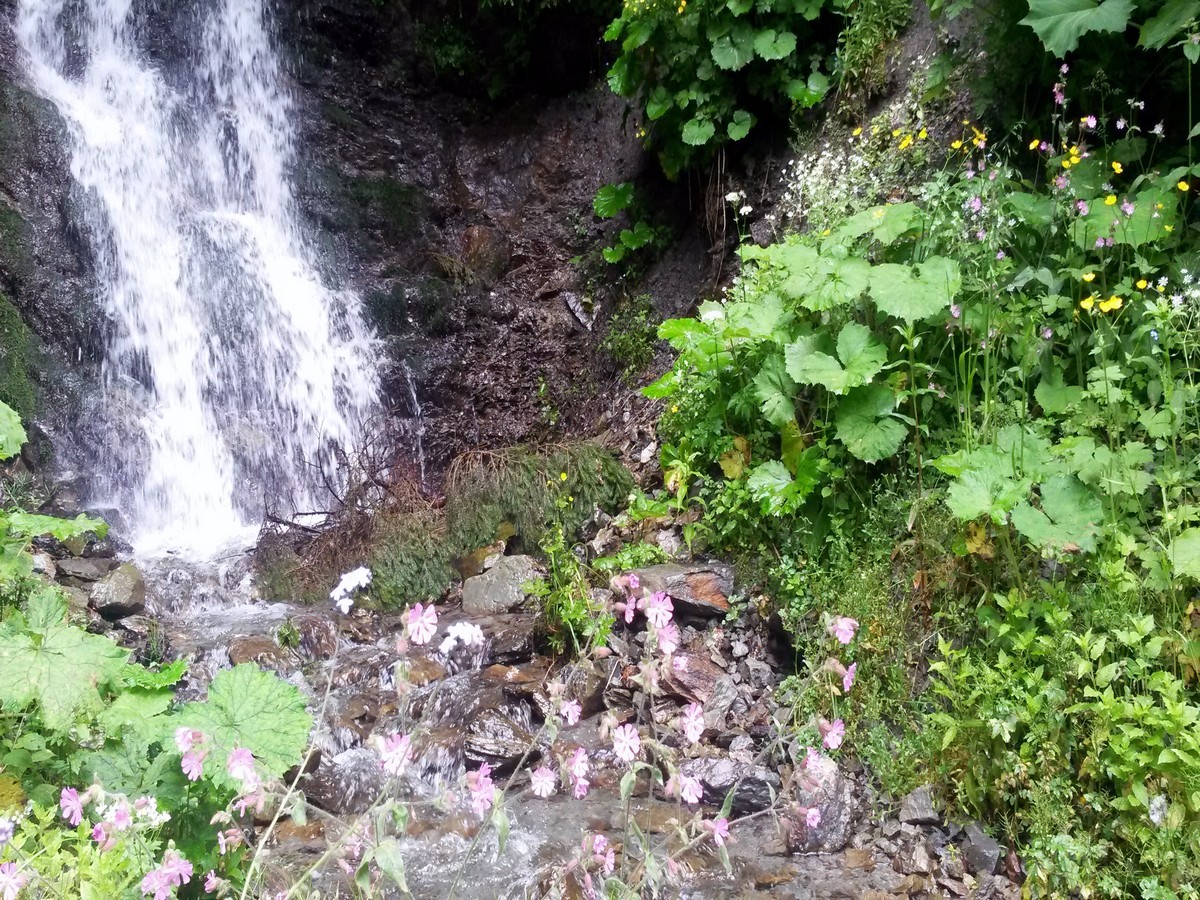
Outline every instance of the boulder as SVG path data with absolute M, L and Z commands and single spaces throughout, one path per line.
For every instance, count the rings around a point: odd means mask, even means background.
M 145 608 L 146 585 L 141 573 L 133 564 L 125 563 L 120 565 L 100 581 L 95 582 L 90 594 L 90 605 L 106 619 L 113 620 L 141 613 Z M 60 570 L 65 563 L 71 562 L 94 563 L 105 563 L 109 560 L 61 560 Z
M 725 671 L 710 659 L 709 655 L 684 651 L 675 654 L 676 659 L 684 661 L 682 668 L 673 667 L 667 671 L 662 681 L 662 686 L 667 692 L 707 707 L 716 690 L 718 681 L 726 676 Z M 729 693 L 729 702 L 732 703 L 733 695 Z
M 931 789 L 929 785 L 924 785 L 911 792 L 902 800 L 899 816 L 900 822 L 916 825 L 938 825 L 942 819 L 934 807 Z
M 721 806 L 731 789 L 733 793 L 732 811 L 740 815 L 761 811 L 770 807 L 781 791 L 781 781 L 775 773 L 763 767 L 736 761 L 727 757 L 704 757 L 684 761 L 680 767 L 681 774 L 699 779 L 703 787 L 705 802 L 715 806 Z
M 512 611 L 523 604 L 526 595 L 523 584 L 541 577 L 540 571 L 533 559 L 527 556 L 512 556 L 502 558 L 484 573 L 464 580 L 463 597 L 462 607 L 465 614 L 473 616 L 485 616 Z
M 64 558 L 57 563 L 58 576 L 65 578 L 71 578 L 83 582 L 98 582 L 115 569 L 118 565 L 117 561 L 107 558 Z
M 962 847 L 962 855 L 967 869 L 971 874 L 979 876 L 994 874 L 1004 854 L 1004 850 L 999 843 L 989 836 L 977 822 L 966 825 Z
M 838 852 L 848 844 L 853 830 L 855 814 L 851 783 L 832 759 L 822 756 L 810 764 L 803 764 L 796 774 L 795 803 L 783 818 L 786 845 L 791 853 L 814 852 Z M 808 827 L 806 819 L 807 810 L 816 808 L 820 813 L 820 822 L 814 827 Z
M 671 597 L 677 613 L 709 617 L 724 616 L 730 610 L 729 597 L 733 589 L 732 567 L 718 563 L 689 565 L 670 563 L 633 570 L 640 580 L 641 587 L 651 593 L 662 591 Z

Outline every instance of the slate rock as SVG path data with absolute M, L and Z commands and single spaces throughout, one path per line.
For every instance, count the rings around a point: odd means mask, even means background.
M 781 789 L 781 781 L 775 773 L 763 767 L 740 762 L 726 757 L 703 757 L 685 761 L 680 767 L 682 774 L 699 779 L 703 787 L 704 802 L 718 807 L 723 803 L 730 790 L 734 791 L 732 809 L 735 813 L 742 815 L 770 808 Z
M 934 805 L 930 786 L 924 785 L 911 792 L 902 800 L 899 816 L 900 822 L 916 825 L 936 825 L 940 823 L 941 819 Z
M 471 616 L 485 616 L 512 611 L 523 604 L 526 594 L 523 585 L 542 576 L 534 560 L 527 556 L 513 556 L 502 558 L 484 573 L 465 579 L 462 591 L 463 598 L 462 605 L 464 613 Z
M 994 874 L 1004 854 L 1004 850 L 999 843 L 989 836 L 977 822 L 966 825 L 962 847 L 964 861 L 968 871 L 975 875 L 989 875 Z
M 57 570 L 59 577 L 75 579 L 82 582 L 97 582 L 101 580 L 118 566 L 117 562 L 111 559 L 103 558 L 64 558 L 57 563 Z
M 795 781 L 795 801 L 782 818 L 785 829 L 785 842 L 790 853 L 840 852 L 849 842 L 854 830 L 855 812 L 851 782 L 832 759 L 823 756 L 811 764 L 805 763 L 798 769 Z M 807 811 L 814 808 L 820 812 L 820 823 L 814 827 L 808 827 L 806 820 Z M 885 841 L 879 841 L 881 848 Z
M 662 591 L 671 597 L 677 613 L 709 617 L 723 616 L 730 610 L 729 597 L 733 589 L 733 568 L 720 563 L 688 565 L 669 563 L 633 570 L 640 580 L 642 588 L 651 593 Z
M 100 581 L 95 582 L 90 594 L 90 605 L 106 619 L 113 620 L 142 613 L 145 608 L 146 585 L 141 573 L 133 564 L 125 563 L 120 565 Z M 63 565 L 70 562 L 109 562 L 106 560 L 62 560 L 59 564 L 61 570 Z

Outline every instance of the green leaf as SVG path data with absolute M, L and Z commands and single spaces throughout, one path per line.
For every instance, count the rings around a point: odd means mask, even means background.
M 1161 49 L 1178 36 L 1200 13 L 1200 0 L 1167 0 L 1155 15 L 1142 25 L 1138 42 L 1141 46 L 1150 49 Z
M 764 29 L 755 36 L 753 44 L 755 53 L 764 60 L 772 61 L 784 59 L 795 51 L 797 43 L 796 35 L 788 31 L 778 32 L 772 29 Z
M 175 686 L 187 672 L 188 665 L 185 659 L 181 658 L 161 667 L 158 671 L 154 671 L 141 665 L 135 664 L 126 666 L 121 673 L 121 680 L 126 686 L 151 690 Z
M 1074 476 L 1059 475 L 1051 478 L 1039 487 L 1041 510 L 1023 500 L 1011 511 L 1012 523 L 1025 538 L 1044 551 L 1094 553 L 1097 548 L 1097 538 L 1103 516 L 1103 511 L 1100 499 Z
M 813 71 L 806 80 L 798 79 L 793 79 L 787 83 L 785 90 L 788 97 L 798 106 L 803 109 L 811 108 L 819 103 L 827 94 L 830 88 L 830 82 L 829 77 L 818 71 Z
M 91 533 L 103 538 L 107 534 L 108 526 L 102 520 L 81 514 L 72 519 L 68 519 L 17 512 L 7 513 L 9 529 L 13 533 L 31 537 L 50 535 L 61 541 Z
M 173 701 L 173 692 L 166 688 L 157 690 L 128 689 L 119 694 L 97 717 L 97 723 L 107 734 L 118 738 L 127 728 L 149 743 L 161 739 L 166 733 L 170 719 L 165 715 Z
M 673 105 L 672 94 L 659 84 L 649 95 L 646 102 L 646 113 L 649 120 L 654 121 L 662 117 Z
M 611 218 L 629 207 L 633 199 L 634 188 L 632 183 L 606 184 L 598 190 L 593 200 L 593 208 L 596 215 L 604 219 Z
M 840 361 L 825 353 L 813 350 L 811 342 L 802 340 L 793 343 L 786 348 L 787 373 L 800 384 L 818 384 L 835 393 L 844 394 L 851 389 L 867 384 L 883 367 L 888 359 L 886 347 L 876 340 L 869 329 L 857 323 L 849 323 L 842 329 L 837 342 L 837 353 Z
M 781 429 L 794 422 L 796 414 L 793 398 L 797 387 L 786 371 L 783 358 L 778 354 L 774 354 L 765 360 L 763 365 L 753 381 L 756 396 L 759 400 L 764 417 L 772 424 Z
M 311 722 L 303 697 L 295 687 L 250 664 L 243 664 L 221 672 L 214 678 L 206 701 L 188 703 L 178 716 L 180 724 L 199 730 L 211 738 L 213 765 L 205 771 L 217 771 L 224 779 L 229 753 L 237 748 L 247 748 L 253 753 L 258 765 L 270 775 L 281 775 L 299 760 L 307 743 Z
M 754 32 L 749 28 L 739 24 L 731 33 L 717 39 L 712 45 L 711 54 L 713 61 L 719 68 L 729 71 L 736 71 L 742 69 L 753 59 L 754 51 Z
M 1090 201 L 1088 215 L 1077 218 L 1071 227 L 1071 234 L 1078 248 L 1091 251 L 1098 237 L 1111 238 L 1115 244 L 1136 248 L 1167 236 L 1167 227 L 1176 228 L 1178 215 L 1178 204 L 1174 193 L 1156 188 L 1140 191 L 1132 200 L 1134 208 L 1132 215 L 1125 215 L 1119 203 L 1111 206 L 1105 203 L 1105 197 L 1098 197 Z M 1118 195 L 1118 200 L 1124 200 L 1123 195 Z
M 46 728 L 52 731 L 65 731 L 73 722 L 75 715 L 84 709 L 98 709 L 100 704 L 99 689 L 117 679 L 130 654 L 105 637 L 89 634 L 78 628 L 59 622 L 30 633 L 0 634 L 0 705 L 17 712 L 33 704 L 38 711 Z M 44 622 L 46 618 L 42 612 L 30 609 L 30 621 Z
M 1190 578 L 1194 581 L 1200 581 L 1200 527 L 1191 527 L 1180 533 L 1170 545 L 1169 553 L 1172 570 L 1176 577 Z
M 687 122 L 682 129 L 681 137 L 684 143 L 693 146 L 701 146 L 707 143 L 715 133 L 715 126 L 711 120 L 702 116 L 696 116 Z
M 1104 0 L 1098 3 L 1094 0 L 1030 0 L 1030 12 L 1020 23 L 1028 26 L 1035 31 L 1045 48 L 1057 57 L 1062 58 L 1077 48 L 1080 37 L 1091 32 L 1121 32 L 1127 27 L 1134 7 L 1132 0 Z
M 870 284 L 871 297 L 880 311 L 911 324 L 946 312 L 961 287 L 961 275 L 957 262 L 943 257 L 933 256 L 914 268 L 904 265 L 887 263 L 875 266 L 871 269 Z
M 866 462 L 875 462 L 893 455 L 898 451 L 907 433 L 907 426 L 892 416 L 895 405 L 895 397 L 890 387 L 885 384 L 877 384 L 855 389 L 839 404 L 835 416 L 836 434 L 853 456 Z
M 603 248 L 601 254 L 604 260 L 611 264 L 616 264 L 622 261 L 626 255 L 628 251 L 624 244 L 619 243 L 611 247 Z
M 773 460 L 757 465 L 747 480 L 747 487 L 754 498 L 759 501 L 765 515 L 784 515 L 792 513 L 812 492 L 820 481 L 820 456 L 817 447 L 811 447 L 796 456 L 796 472 L 794 476 L 781 461 Z
M 1072 407 L 1077 405 L 1082 401 L 1084 393 L 1083 389 L 1077 386 L 1065 386 L 1062 371 L 1054 370 L 1042 378 L 1034 392 L 1035 399 L 1042 408 L 1044 412 L 1052 414 L 1064 414 Z
M 27 441 L 27 436 L 17 413 L 7 404 L 0 402 L 0 459 L 6 459 L 18 455 L 22 447 Z
M 744 110 L 739 109 L 734 114 L 727 126 L 727 134 L 731 141 L 740 141 L 746 137 L 754 124 L 754 118 L 751 114 Z
M 973 468 L 967 471 L 952 484 L 947 493 L 946 502 L 952 513 L 960 520 L 972 521 L 985 515 L 997 524 L 1004 524 L 1007 515 L 1015 505 L 1027 496 L 1030 485 L 1028 480 L 1012 478 L 992 467 L 979 469 Z
M 834 242 L 845 242 L 871 233 L 876 239 L 885 244 L 891 243 L 914 227 L 920 220 L 920 211 L 912 201 L 873 207 L 856 214 L 845 220 L 833 233 L 830 240 Z

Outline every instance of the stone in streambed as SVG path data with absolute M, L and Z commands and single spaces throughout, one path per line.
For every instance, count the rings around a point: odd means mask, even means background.
M 462 607 L 465 614 L 472 616 L 485 616 L 512 611 L 524 603 L 526 594 L 523 585 L 541 578 L 540 570 L 534 560 L 527 556 L 512 556 L 502 558 L 483 574 L 466 579 L 463 584 L 463 596 Z
M 797 771 L 795 803 L 783 818 L 787 848 L 791 853 L 823 852 L 839 852 L 849 843 L 853 830 L 855 814 L 851 784 L 834 761 L 822 756 L 813 765 L 806 765 Z M 814 827 L 808 827 L 806 820 L 807 810 L 815 808 L 820 811 L 820 823 Z
M 726 757 L 704 757 L 685 761 L 680 768 L 682 774 L 699 779 L 703 787 L 705 802 L 717 806 L 723 803 L 730 790 L 734 791 L 732 809 L 737 814 L 747 814 L 770 808 L 781 789 L 781 782 L 778 776 L 766 768 L 736 761 Z
M 100 581 L 93 586 L 90 596 L 90 605 L 105 618 L 111 620 L 119 619 L 126 616 L 139 614 L 145 610 L 146 585 L 143 576 L 133 564 L 125 563 L 120 565 Z M 62 560 L 60 564 L 60 572 L 64 563 L 71 562 L 101 563 L 107 560 Z
M 73 579 L 79 582 L 98 582 L 119 566 L 115 560 L 104 558 L 64 558 L 57 563 L 57 573 L 59 577 Z
M 631 574 L 636 574 L 640 580 L 640 586 L 649 593 L 664 592 L 672 599 L 676 612 L 698 616 L 713 617 L 724 616 L 730 610 L 729 597 L 733 589 L 733 575 L 731 567 L 719 563 L 686 565 L 673 563 L 652 566 L 635 570 Z

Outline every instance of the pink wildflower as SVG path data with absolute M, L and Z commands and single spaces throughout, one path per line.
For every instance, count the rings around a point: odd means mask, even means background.
M 829 627 L 829 633 L 844 645 L 849 644 L 854 638 L 859 625 L 856 619 L 843 616 L 837 616 L 832 621 Z
M 108 817 L 108 823 L 117 831 L 123 831 L 129 828 L 132 824 L 132 819 L 128 804 L 122 800 L 117 803 L 109 810 Z
M 957 319 L 961 317 L 962 313 L 962 309 L 960 305 L 956 304 L 951 304 L 950 309 L 950 313 L 953 319 Z
M 181 727 L 175 730 L 174 736 L 175 742 L 180 753 L 186 753 L 191 750 L 196 746 L 203 743 L 206 739 L 205 735 L 201 732 L 197 730 L 185 727 Z
M 678 626 L 673 622 L 669 622 L 657 630 L 657 638 L 659 647 L 665 656 L 671 656 L 679 646 L 680 636 Z
M 153 900 L 167 900 L 171 895 L 173 887 L 160 869 L 155 868 L 149 871 L 143 878 L 140 885 L 143 894 L 153 894 Z
M 560 714 L 568 726 L 573 726 L 580 720 L 582 709 L 580 702 L 576 700 L 563 701 L 560 710 Z
M 628 582 L 630 589 L 637 590 L 640 586 L 640 577 L 635 573 L 631 573 L 628 577 Z
M 703 788 L 699 779 L 691 776 L 681 776 L 679 780 L 679 793 L 681 798 L 685 803 L 692 804 L 696 804 L 700 802 L 703 796 Z
M 168 848 L 164 853 L 160 869 L 164 876 L 176 887 L 190 882 L 193 872 L 193 866 L 189 861 L 176 851 Z
M 831 723 L 822 718 L 819 722 L 819 729 L 822 736 L 824 746 L 829 749 L 837 749 L 841 746 L 844 736 L 845 727 L 842 719 L 838 719 Z
M 613 748 L 617 757 L 625 762 L 634 762 L 641 750 L 640 738 L 635 727 L 627 724 L 615 729 L 613 737 Z
M 818 827 L 821 822 L 821 813 L 819 809 L 814 807 L 807 809 L 805 816 L 805 821 L 808 828 L 812 829 Z
M 0 892 L 5 900 L 13 900 L 28 882 L 27 877 L 20 872 L 15 862 L 7 862 L 0 865 Z
M 714 820 L 705 820 L 702 825 L 711 832 L 714 841 L 717 846 L 723 846 L 729 838 L 729 824 L 727 818 L 721 817 Z
M 388 774 L 399 775 L 411 758 L 411 741 L 409 735 L 402 735 L 397 732 L 394 732 L 384 740 L 381 756 L 381 766 Z
M 1096 128 L 1097 124 L 1097 118 L 1093 115 L 1089 115 L 1084 118 L 1083 123 L 1089 131 Z
M 240 781 L 245 781 L 254 775 L 254 758 L 252 752 L 246 748 L 237 748 L 230 753 L 227 763 L 227 770 L 230 776 Z
M 477 771 L 468 773 L 467 778 L 468 787 L 471 793 L 472 809 L 478 815 L 483 815 L 492 807 L 494 798 L 494 784 L 490 776 L 491 766 L 486 763 L 482 763 Z
M 553 770 L 545 766 L 541 766 L 530 774 L 530 782 L 532 793 L 541 798 L 546 798 L 555 793 L 557 786 L 557 778 Z
M 584 778 L 572 779 L 573 789 L 573 797 L 576 799 L 583 799 L 588 793 L 590 786 L 590 782 Z
M 578 747 L 573 753 L 568 763 L 568 770 L 572 778 L 585 778 L 589 770 L 589 762 L 587 753 L 582 747 Z
M 67 820 L 71 826 L 77 826 L 81 823 L 83 815 L 83 805 L 75 788 L 62 788 L 60 796 L 60 806 L 63 818 Z
M 417 645 L 422 645 L 429 642 L 436 632 L 438 617 L 434 604 L 423 605 L 418 603 L 408 610 L 406 621 L 407 630 L 410 640 Z
M 1088 215 L 1090 210 L 1089 204 L 1081 199 L 1076 201 L 1075 205 L 1078 213 L 1084 216 Z
M 199 780 L 203 773 L 203 766 L 204 752 L 189 751 L 184 753 L 181 759 L 181 769 L 190 782 Z
M 205 893 L 215 893 L 222 884 L 222 880 L 216 875 L 215 870 L 210 870 L 206 875 L 204 886 Z
M 843 677 L 843 690 L 848 693 L 852 688 L 856 678 L 857 663 L 852 663 L 847 669 L 845 674 Z
M 99 844 L 101 850 L 109 849 L 111 845 L 108 831 L 104 823 L 97 823 L 93 828 L 91 836 L 94 841 Z
M 686 707 L 683 714 L 682 723 L 684 734 L 689 743 L 697 743 L 702 736 L 704 728 L 703 709 L 699 704 L 693 702 Z
M 645 609 L 646 618 L 655 628 L 660 629 L 666 626 L 671 620 L 673 612 L 673 603 L 670 597 L 664 592 L 657 592 L 649 597 L 646 602 Z

